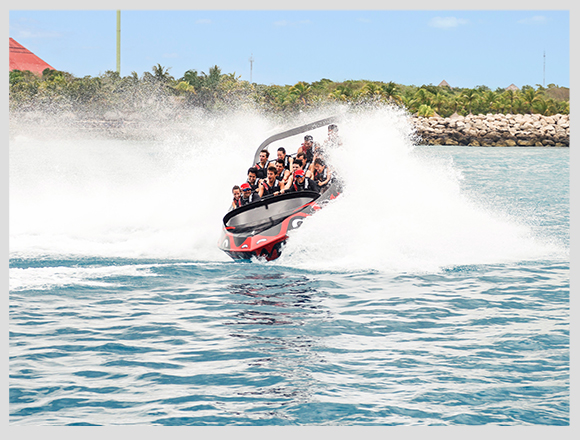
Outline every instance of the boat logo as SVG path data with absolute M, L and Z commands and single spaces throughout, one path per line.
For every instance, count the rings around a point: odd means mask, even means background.
M 300 227 L 303 222 L 303 219 L 301 218 L 294 218 L 291 223 L 291 227 L 292 229 L 296 229 L 296 228 Z

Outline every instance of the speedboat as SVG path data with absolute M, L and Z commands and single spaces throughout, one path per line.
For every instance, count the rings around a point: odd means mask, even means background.
M 299 228 L 305 219 L 321 209 L 325 204 L 339 195 L 341 191 L 340 179 L 333 179 L 324 192 L 306 191 L 291 192 L 263 197 L 258 201 L 232 210 L 224 216 L 221 236 L 217 246 L 234 259 L 240 259 L 249 260 L 255 257 L 270 261 L 279 257 L 286 242 L 290 231 Z M 260 151 L 268 146 L 272 142 L 305 132 L 336 121 L 337 117 L 331 117 L 301 126 L 272 136 L 265 140 L 258 148 L 255 155 L 253 164 L 258 163 Z

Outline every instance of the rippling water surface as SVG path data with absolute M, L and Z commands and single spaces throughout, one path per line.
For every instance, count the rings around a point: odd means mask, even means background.
M 282 258 L 274 262 L 233 262 L 218 251 L 219 225 L 230 196 L 197 197 L 190 189 L 197 183 L 188 166 L 199 161 L 195 140 L 165 140 L 137 146 L 133 141 L 83 140 L 82 149 L 52 161 L 32 153 L 46 148 L 67 149 L 66 144 L 22 137 L 11 139 L 10 334 L 10 424 L 21 425 L 568 425 L 570 388 L 569 359 L 569 235 L 568 148 L 524 148 L 412 147 L 401 132 L 402 115 L 381 112 L 365 116 L 370 127 L 386 118 L 388 128 L 370 135 L 364 119 L 341 123 L 345 152 L 336 151 L 335 162 L 347 179 L 345 195 L 307 221 L 289 241 Z M 350 163 L 349 137 L 366 140 L 367 150 L 380 159 L 377 176 Z M 230 180 L 216 183 L 223 194 L 229 194 Z M 231 139 L 218 139 L 215 148 L 231 146 Z M 265 122 L 242 120 L 255 131 Z M 256 141 L 238 154 L 251 157 Z M 240 163 L 227 165 L 234 175 Z

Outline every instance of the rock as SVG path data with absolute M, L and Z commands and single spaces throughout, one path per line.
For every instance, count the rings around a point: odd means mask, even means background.
M 455 113 L 449 118 L 434 117 L 428 118 L 412 116 L 410 120 L 423 144 L 436 145 L 463 145 L 478 146 L 482 145 L 499 146 L 513 146 L 517 145 L 526 146 L 540 145 L 545 146 L 568 146 L 570 134 L 569 115 L 556 115 L 552 116 L 511 114 L 503 115 L 499 114 L 475 115 L 470 114 L 464 117 Z
M 535 143 L 529 140 L 528 140 L 521 139 L 517 141 L 517 145 L 520 146 L 533 146 L 534 144 Z

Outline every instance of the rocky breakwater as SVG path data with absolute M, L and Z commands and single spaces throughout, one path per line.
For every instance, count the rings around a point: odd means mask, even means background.
M 569 115 L 562 115 L 544 116 L 536 114 L 505 114 L 472 115 L 462 116 L 455 114 L 448 118 L 436 117 L 418 117 L 414 116 L 411 118 L 419 137 L 419 144 L 426 145 L 496 146 L 546 146 L 565 147 L 569 146 L 570 131 L 569 122 Z

